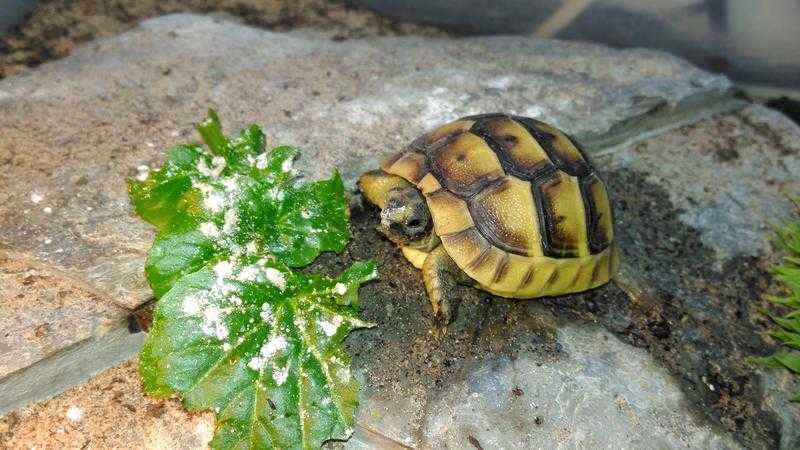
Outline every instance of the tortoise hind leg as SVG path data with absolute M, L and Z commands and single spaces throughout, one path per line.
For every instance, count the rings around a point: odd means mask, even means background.
M 456 296 L 458 289 L 458 285 L 467 282 L 467 277 L 455 263 L 445 250 L 443 246 L 439 245 L 429 253 L 422 266 L 423 279 L 432 309 L 434 321 L 434 334 L 443 335 L 447 332 L 447 327 L 454 317 L 460 299 Z

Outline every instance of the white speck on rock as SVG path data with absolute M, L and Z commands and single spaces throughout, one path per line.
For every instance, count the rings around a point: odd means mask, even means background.
M 139 165 L 137 168 L 138 173 L 136 177 L 137 181 L 144 181 L 148 178 L 150 169 L 147 165 Z
M 539 118 L 543 116 L 544 116 L 544 112 L 543 108 L 537 105 L 532 105 L 525 109 L 523 113 L 523 115 L 528 117 L 535 118 Z
M 155 146 L 156 145 L 152 142 L 148 142 L 150 141 L 146 142 L 146 146 L 150 148 L 154 148 Z
M 66 414 L 67 419 L 73 422 L 78 422 L 82 420 L 84 413 L 82 409 L 76 406 L 70 406 L 67 411 Z
M 283 273 L 276 269 L 269 267 L 265 269 L 264 273 L 268 281 L 274 285 L 280 290 L 283 291 L 286 286 L 286 282 Z
M 43 200 L 43 196 L 39 194 L 35 193 L 32 193 L 30 197 L 32 203 L 37 204 Z
M 206 443 L 211 441 L 213 437 L 213 425 L 206 421 L 201 419 L 202 420 L 196 424 L 195 432 L 198 437 L 196 441 Z
M 48 207 L 43 208 L 43 212 L 46 214 L 51 214 L 52 212 L 52 208 L 48 206 Z
M 347 290 L 347 286 L 343 283 L 339 282 L 337 282 L 334 287 L 334 292 L 339 295 L 343 295 L 346 294 Z
M 500 77 L 492 78 L 485 84 L 489 87 L 499 89 L 506 89 L 513 84 L 513 77 L 509 76 L 502 76 Z

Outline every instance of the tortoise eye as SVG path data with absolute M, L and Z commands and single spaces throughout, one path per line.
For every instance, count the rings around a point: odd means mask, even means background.
M 420 220 L 416 219 L 413 219 L 407 223 L 407 226 L 410 227 L 416 227 L 420 225 Z

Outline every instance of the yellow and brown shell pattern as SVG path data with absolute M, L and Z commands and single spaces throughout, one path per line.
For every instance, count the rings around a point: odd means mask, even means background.
M 606 283 L 616 272 L 618 265 L 618 251 L 614 242 L 614 228 L 611 207 L 604 183 L 597 175 L 580 148 L 569 136 L 549 125 L 534 119 L 496 113 L 465 117 L 437 128 L 414 141 L 407 148 L 385 160 L 380 166 L 384 171 L 401 177 L 416 185 L 425 196 L 434 222 L 434 230 L 454 262 L 483 289 L 501 296 L 523 298 L 558 295 L 586 290 Z

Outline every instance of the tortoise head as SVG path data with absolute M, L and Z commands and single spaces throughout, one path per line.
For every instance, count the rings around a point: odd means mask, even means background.
M 378 170 L 364 173 L 359 180 L 359 187 L 367 200 L 381 208 L 381 221 L 377 229 L 398 245 L 419 249 L 428 250 L 437 243 L 433 228 L 433 222 L 426 202 L 420 191 L 410 183 L 400 177 Z
M 390 189 L 387 193 L 385 205 L 380 214 L 381 222 L 378 229 L 391 240 L 399 245 L 417 248 L 428 247 L 432 236 L 432 219 L 427 205 L 421 193 L 414 186 Z

